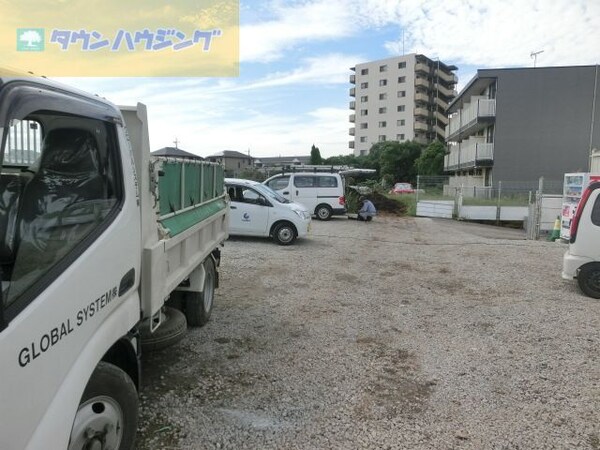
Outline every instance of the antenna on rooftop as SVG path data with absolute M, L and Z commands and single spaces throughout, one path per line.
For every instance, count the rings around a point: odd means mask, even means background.
M 180 142 L 177 138 L 177 136 L 173 142 L 175 145 L 175 149 L 178 149 L 178 143 Z
M 530 57 L 534 60 L 534 64 L 533 66 L 535 69 L 537 61 L 537 56 L 545 51 L 543 50 L 541 50 L 536 52 L 532 51 L 530 54 Z

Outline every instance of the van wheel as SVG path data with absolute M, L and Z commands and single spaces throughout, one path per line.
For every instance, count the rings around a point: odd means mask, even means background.
M 589 264 L 582 267 L 579 272 L 577 277 L 579 286 L 583 293 L 590 297 L 598 299 L 600 296 L 600 264 Z
M 216 272 L 214 262 L 210 256 L 204 262 L 205 276 L 203 288 L 203 292 L 185 292 L 185 313 L 188 324 L 192 327 L 200 327 L 204 325 L 209 321 L 212 311 L 216 281 Z
M 332 215 L 332 208 L 327 205 L 320 205 L 316 208 L 315 213 L 316 217 L 320 220 L 326 221 L 331 219 Z
M 100 362 L 94 371 L 86 387 L 76 414 L 71 432 L 68 450 L 100 448 L 110 448 L 120 450 L 133 450 L 138 420 L 138 400 L 136 388 L 130 377 L 122 370 L 116 366 L 105 362 Z
M 293 243 L 296 238 L 296 232 L 294 228 L 291 224 L 287 223 L 281 223 L 275 227 L 273 234 L 273 238 L 276 243 L 280 245 L 289 245 Z
M 176 309 L 168 307 L 164 307 L 160 314 L 162 315 L 161 320 L 161 325 L 152 334 L 150 331 L 150 324 L 146 320 L 139 329 L 140 333 L 141 343 L 143 351 L 154 351 L 166 348 L 180 341 L 185 335 L 187 327 L 186 317 L 182 312 Z

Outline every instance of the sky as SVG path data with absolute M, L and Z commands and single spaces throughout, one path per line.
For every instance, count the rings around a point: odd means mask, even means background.
M 223 150 L 236 150 L 256 157 L 309 155 L 312 144 L 318 146 L 323 157 L 352 153 L 349 147 L 349 82 L 350 68 L 359 63 L 410 53 L 418 53 L 458 66 L 459 90 L 482 68 L 533 67 L 532 52 L 542 51 L 537 58 L 537 66 L 592 65 L 600 63 L 600 0 L 287 0 L 240 0 L 240 77 L 222 78 L 93 78 L 61 79 L 66 83 L 100 95 L 119 105 L 129 105 L 141 102 L 148 106 L 151 150 L 173 145 L 176 138 L 179 148 L 205 157 Z

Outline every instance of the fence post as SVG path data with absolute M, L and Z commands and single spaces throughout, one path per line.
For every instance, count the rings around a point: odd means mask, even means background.
M 419 198 L 420 180 L 420 175 L 417 175 L 417 179 L 416 194 L 416 204 L 418 204 Z
M 502 183 L 500 180 L 498 184 L 497 201 L 496 220 L 496 225 L 500 225 L 501 210 L 500 201 L 502 190 Z
M 540 238 L 541 224 L 542 204 L 543 198 L 544 182 L 544 178 L 543 176 L 539 178 L 538 187 L 538 191 L 536 197 L 536 216 L 537 220 L 535 226 L 535 234 L 536 240 Z

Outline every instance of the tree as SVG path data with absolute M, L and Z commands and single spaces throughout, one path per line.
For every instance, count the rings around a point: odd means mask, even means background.
M 381 177 L 389 182 L 391 180 L 395 181 L 412 182 L 416 180 L 416 174 L 415 162 L 420 155 L 423 149 L 422 145 L 412 141 L 408 141 L 400 143 L 396 141 L 387 141 L 374 144 L 371 148 L 368 157 L 368 162 L 369 168 L 376 169 Z
M 28 47 L 32 47 L 33 43 L 37 43 L 41 42 L 42 39 L 38 31 L 33 30 L 29 30 L 20 35 L 19 41 L 26 42 Z
M 439 141 L 434 141 L 425 149 L 419 158 L 415 162 L 418 175 L 441 175 L 443 172 L 444 162 L 444 158 L 446 154 L 446 147 Z
M 318 165 L 322 164 L 323 161 L 320 152 L 319 148 L 317 147 L 313 144 L 311 149 L 310 160 L 310 164 L 313 165 Z

